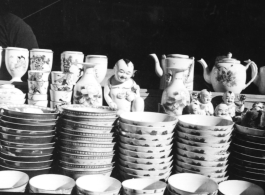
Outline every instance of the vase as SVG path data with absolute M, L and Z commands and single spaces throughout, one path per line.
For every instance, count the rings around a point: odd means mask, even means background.
M 101 83 L 104 79 L 105 77 L 107 72 L 108 60 L 107 56 L 101 55 L 88 55 L 87 54 L 85 62 L 90 63 L 96 64 L 94 68 L 95 72 L 95 76 L 98 82 Z
M 73 99 L 73 103 L 76 104 L 81 104 L 93 106 L 102 106 L 103 102 L 102 93 L 102 89 L 100 84 L 95 77 L 95 73 L 94 70 L 95 64 L 89 63 L 83 63 L 84 71 L 84 73 L 81 78 L 76 84 L 74 88 Z
M 12 77 L 11 82 L 22 82 L 21 78 L 27 71 L 29 63 L 29 52 L 27 49 L 14 47 L 7 47 L 5 53 L 5 61 L 6 67 L 9 73 Z

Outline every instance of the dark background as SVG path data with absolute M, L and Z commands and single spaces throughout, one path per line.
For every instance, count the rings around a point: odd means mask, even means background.
M 265 45 L 265 8 L 261 1 L 241 0 L 162 0 L 158 1 L 152 0 L 62 0 L 43 10 L 25 19 L 25 17 L 58 0 L 10 0 L 12 12 L 25 20 L 32 28 L 37 38 L 40 48 L 52 49 L 54 53 L 54 61 L 53 70 L 60 70 L 60 53 L 64 51 L 82 51 L 85 55 L 92 54 L 98 54 L 107 55 L 109 60 L 108 68 L 113 68 L 115 62 L 122 58 L 128 58 L 133 62 L 138 72 L 134 78 L 142 88 L 159 88 L 159 78 L 155 75 L 154 62 L 147 54 L 156 53 L 160 59 L 162 54 L 169 54 L 173 53 L 184 54 L 195 57 L 195 61 L 202 58 L 212 67 L 216 56 L 232 52 L 233 57 L 243 61 L 249 59 L 255 61 L 258 66 L 263 66 Z M 202 66 L 196 62 L 195 67 L 195 72 L 198 77 L 202 74 Z M 204 81 L 199 78 L 194 85 L 196 90 L 199 82 Z

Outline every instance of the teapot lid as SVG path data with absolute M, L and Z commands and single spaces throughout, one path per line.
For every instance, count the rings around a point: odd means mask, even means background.
M 230 52 L 226 55 L 228 56 L 218 56 L 216 59 L 216 63 L 235 63 L 240 64 L 240 61 L 234 58 L 232 58 L 232 53 Z
M 189 58 L 189 56 L 188 55 L 176 54 L 168 54 L 167 57 L 176 58 L 190 59 Z

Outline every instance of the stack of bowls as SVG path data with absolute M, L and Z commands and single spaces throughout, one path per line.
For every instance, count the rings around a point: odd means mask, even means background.
M 262 130 L 246 127 L 236 124 L 236 131 L 234 135 L 231 150 L 231 159 L 230 157 L 232 163 L 230 167 L 230 172 L 229 173 L 237 179 L 245 180 L 265 187 L 265 175 L 264 177 L 265 169 L 265 158 L 264 160 L 265 152 L 265 137 L 264 130 Z
M 32 193 L 54 194 L 71 194 L 73 189 L 75 186 L 75 180 L 74 180 L 71 178 L 63 175 L 53 174 L 43 174 L 34 177 L 29 180 L 29 192 Z
M 165 191 L 167 185 L 165 182 L 150 178 L 138 178 L 136 179 L 129 179 L 122 182 L 122 191 L 123 195 L 141 195 L 145 194 L 152 195 L 163 195 Z
M 201 174 L 209 177 L 213 179 L 218 183 L 223 181 L 227 179 L 227 174 L 228 158 L 229 154 L 228 149 L 230 145 L 231 139 L 231 135 L 233 128 L 233 122 L 229 120 L 224 119 L 220 117 L 211 116 L 195 115 L 183 115 L 178 118 L 178 123 L 177 128 L 175 145 L 176 147 L 176 162 L 175 167 L 177 173 L 184 173 L 184 172 Z
M 25 190 L 29 180 L 29 176 L 25 173 L 24 172 L 9 170 L 5 170 L 7 171 L 0 171 L 0 192 L 25 192 Z
M 114 178 L 108 176 L 98 175 L 84 175 L 86 176 L 79 177 L 76 181 L 77 194 L 82 195 L 118 195 L 120 191 L 121 187 L 121 182 Z
M 212 195 L 216 195 L 218 191 L 218 184 L 213 180 L 205 176 L 197 174 L 189 173 L 178 173 L 180 174 L 176 174 L 169 177 L 167 187 L 168 195 L 196 195 L 203 194 Z
M 114 124 L 117 118 L 117 111 L 105 106 L 98 107 L 94 107 L 77 104 L 73 104 L 71 105 L 66 105 L 62 106 L 61 125 L 59 132 L 60 154 L 59 168 L 62 172 L 62 173 L 75 179 L 83 175 L 101 174 L 102 175 L 111 175 L 113 169 L 113 165 L 112 161 L 114 156 L 114 148 L 115 144 L 112 131 L 114 127 Z
M 2 108 L 3 110 L 1 119 L 0 134 L 1 151 L 0 152 L 0 166 L 2 169 L 23 171 L 31 177 L 40 174 L 49 172 L 53 161 L 52 158 L 53 151 L 55 147 L 55 129 L 58 116 L 59 113 L 52 109 L 30 105 L 10 105 Z
M 172 156 L 171 153 L 172 149 L 173 131 L 177 122 L 176 118 L 166 114 L 150 112 L 128 112 L 120 115 L 119 124 L 119 163 L 119 172 L 123 180 L 126 179 L 146 177 L 151 177 L 155 179 L 167 179 L 171 173 Z

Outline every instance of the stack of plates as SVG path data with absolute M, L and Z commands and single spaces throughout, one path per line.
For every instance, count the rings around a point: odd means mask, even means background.
M 223 181 L 227 179 L 227 171 L 228 161 L 227 159 L 229 155 L 228 149 L 230 145 L 231 134 L 233 129 L 233 122 L 229 120 L 224 119 L 220 117 L 197 115 L 183 115 L 178 118 L 178 121 L 176 137 L 175 147 L 176 145 L 176 172 L 181 173 L 186 173 L 184 172 L 201 174 L 209 177 L 213 179 L 218 183 Z
M 117 111 L 104 106 L 98 107 L 94 107 L 76 104 L 66 105 L 62 106 L 61 125 L 59 132 L 59 146 L 60 144 L 59 153 L 59 167 L 63 174 L 64 174 L 75 179 L 83 175 L 101 174 L 102 175 L 111 175 L 113 169 L 114 145 L 115 145 L 113 133 L 113 126 L 117 118 Z
M 3 170 L 17 170 L 25 172 L 31 177 L 40 174 L 47 173 L 51 169 L 52 157 L 55 145 L 55 131 L 57 119 L 59 113 L 52 109 L 30 105 L 11 105 L 3 107 L 3 113 L 1 118 L 0 135 L 1 148 L 0 157 L 0 165 Z
M 149 112 L 132 112 L 128 113 L 124 113 L 120 115 L 119 128 L 119 155 L 120 159 L 119 170 L 122 179 L 127 179 L 145 177 L 151 177 L 154 179 L 167 179 L 171 173 L 172 157 L 171 153 L 172 149 L 173 131 L 177 122 L 177 118 L 165 114 Z
M 249 181 L 253 183 L 257 184 L 265 188 L 265 158 L 264 160 L 265 152 L 265 135 L 264 130 L 262 130 L 246 127 L 236 124 L 236 133 L 233 139 L 231 150 L 232 151 L 231 156 L 231 161 L 232 163 L 230 167 L 230 174 L 239 179 Z

